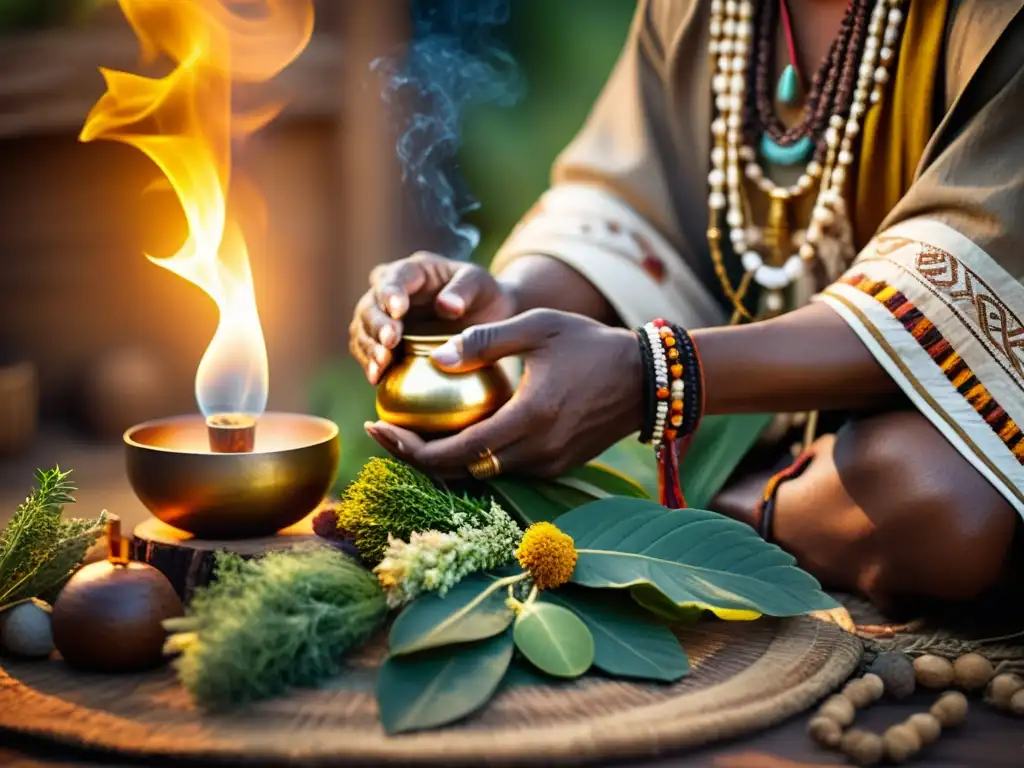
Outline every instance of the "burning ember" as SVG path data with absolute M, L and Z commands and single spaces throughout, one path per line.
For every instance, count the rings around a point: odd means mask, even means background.
M 198 407 L 208 419 L 212 450 L 251 450 L 255 418 L 265 411 L 269 384 L 267 353 L 255 297 L 246 241 L 238 222 L 230 215 L 229 198 L 232 176 L 231 141 L 261 128 L 277 115 L 277 106 L 246 114 L 232 114 L 232 85 L 237 82 L 258 83 L 269 80 L 296 58 L 309 42 L 313 26 L 312 0 L 118 0 L 138 39 L 145 63 L 168 58 L 174 69 L 161 79 L 101 68 L 107 89 L 88 116 L 79 139 L 84 142 L 108 138 L 140 149 L 159 167 L 179 201 L 188 224 L 188 237 L 171 258 L 146 258 L 198 286 L 213 299 L 219 310 L 218 328 L 199 365 L 194 383 Z

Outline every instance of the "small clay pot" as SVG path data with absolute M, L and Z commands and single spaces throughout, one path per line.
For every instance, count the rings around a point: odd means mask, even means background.
M 109 673 L 141 671 L 161 664 L 164 660 L 162 649 L 167 635 L 161 623 L 166 619 L 183 615 L 182 603 L 167 578 L 152 566 L 135 562 L 123 564 L 106 560 L 85 565 L 68 582 L 59 595 L 53 608 L 53 636 L 56 647 L 68 664 L 84 670 Z

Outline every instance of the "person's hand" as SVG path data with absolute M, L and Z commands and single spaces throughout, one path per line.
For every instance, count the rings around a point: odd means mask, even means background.
M 406 321 L 420 319 L 439 319 L 452 322 L 463 328 L 473 324 L 503 320 L 515 314 L 515 302 L 510 292 L 502 286 L 483 268 L 473 264 L 455 261 L 433 254 L 422 252 L 401 260 L 378 266 L 370 275 L 370 289 L 357 303 L 350 329 L 349 350 L 363 368 L 370 383 L 375 384 L 392 361 L 392 350 L 400 343 Z
M 381 422 L 366 425 L 367 432 L 392 454 L 432 474 L 445 477 L 465 476 L 469 465 L 490 452 L 499 460 L 502 473 L 554 476 L 590 460 L 622 438 L 641 429 L 642 414 L 642 363 L 637 339 L 631 331 L 606 326 L 582 316 L 550 310 L 532 310 L 505 321 L 471 327 L 433 352 L 433 362 L 448 372 L 468 371 L 513 355 L 524 359 L 525 373 L 514 397 L 491 417 L 450 437 L 428 442 L 409 431 Z

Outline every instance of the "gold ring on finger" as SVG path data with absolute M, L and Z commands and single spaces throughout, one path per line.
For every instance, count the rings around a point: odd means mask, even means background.
M 488 449 L 482 455 L 479 459 L 469 464 L 467 468 L 470 474 L 477 480 L 486 480 L 498 476 L 501 472 L 501 462 L 493 452 Z

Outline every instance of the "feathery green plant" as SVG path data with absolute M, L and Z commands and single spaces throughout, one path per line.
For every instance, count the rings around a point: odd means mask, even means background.
M 375 564 L 382 559 L 387 548 L 389 536 L 407 541 L 412 533 L 433 530 L 448 533 L 466 524 L 483 526 L 489 523 L 490 501 L 461 497 L 438 488 L 428 477 L 405 463 L 389 458 L 371 458 L 354 481 L 346 489 L 337 509 L 339 526 L 352 536 L 362 559 Z
M 69 479 L 70 471 L 64 472 L 56 467 L 49 470 L 39 470 L 36 475 L 37 487 L 19 507 L 0 536 L 0 610 L 33 597 L 52 594 L 59 589 L 81 563 L 89 549 L 104 531 L 106 512 L 102 512 L 97 520 L 62 518 L 64 505 L 74 503 L 75 484 Z
M 324 545 L 306 545 L 248 560 L 223 551 L 216 556 L 215 581 L 195 594 L 186 617 L 167 621 L 164 626 L 173 634 L 168 647 L 183 651 L 175 663 L 180 681 L 201 708 L 216 711 L 282 693 L 290 687 L 318 686 L 341 671 L 344 653 L 363 644 L 382 623 L 387 613 L 386 599 L 375 577 L 342 553 Z

